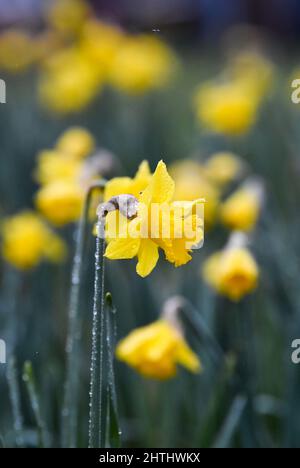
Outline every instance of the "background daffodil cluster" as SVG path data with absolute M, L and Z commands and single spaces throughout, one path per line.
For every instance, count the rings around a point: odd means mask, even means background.
M 138 95 L 163 86 L 167 83 L 176 67 L 175 55 L 167 45 L 157 37 L 150 34 L 129 34 L 116 25 L 96 19 L 89 4 L 83 0 L 56 0 L 45 8 L 44 14 L 47 27 L 45 32 L 32 35 L 23 30 L 10 29 L 0 35 L 0 70 L 16 74 L 24 72 L 34 65 L 39 68 L 38 93 L 42 105 L 54 113 L 66 114 L 80 111 L 93 101 L 101 92 L 104 85 L 108 84 L 121 92 Z
M 290 79 L 299 78 L 299 60 L 291 44 L 250 26 L 225 27 L 224 35 L 216 32 L 231 9 L 213 8 L 214 2 L 201 2 L 201 10 L 181 2 L 152 2 L 151 7 L 129 7 L 129 2 L 119 2 L 118 8 L 108 2 L 81 0 L 43 1 L 26 16 L 23 9 L 15 20 L 11 17 L 15 2 L 0 5 L 0 77 L 6 83 L 6 104 L 0 104 L 0 339 L 6 341 L 8 364 L 0 366 L 0 392 L 3 400 L 0 417 L 0 445 L 16 447 L 65 446 L 65 381 L 70 349 L 75 346 L 75 371 L 69 369 L 69 376 L 77 389 L 75 440 L 71 445 L 87 447 L 88 437 L 90 368 L 94 291 L 97 206 L 110 201 L 134 200 L 134 217 L 119 216 L 122 232 L 145 225 L 140 202 L 167 204 L 173 216 L 176 204 L 204 199 L 204 226 L 192 215 L 189 224 L 198 226 L 199 244 L 205 239 L 202 249 L 189 250 L 183 238 L 113 238 L 114 214 L 108 211 L 105 220 L 104 270 L 97 264 L 98 275 L 105 271 L 105 305 L 110 311 L 105 350 L 113 361 L 119 411 L 115 418 L 122 432 L 123 447 L 299 447 L 299 369 L 291 360 L 291 344 L 300 331 L 299 304 L 299 106 L 291 103 Z M 85 225 L 78 226 L 88 189 L 99 181 L 106 186 L 93 196 Z M 74 304 L 74 289 L 79 310 L 73 340 L 67 339 L 69 331 L 68 314 Z M 24 360 L 32 362 L 33 375 L 26 373 L 21 380 Z M 32 384 L 37 397 L 33 406 L 27 383 Z M 273 7 L 267 24 L 275 24 Z

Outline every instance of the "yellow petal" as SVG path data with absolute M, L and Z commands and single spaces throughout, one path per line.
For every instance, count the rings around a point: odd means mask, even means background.
M 199 359 L 196 354 L 192 351 L 186 343 L 182 340 L 182 341 L 178 347 L 177 354 L 177 362 L 179 363 L 185 367 L 189 370 L 196 373 L 201 371 L 201 363 Z
M 132 179 L 128 177 L 117 177 L 107 182 L 107 183 L 105 187 L 104 200 L 106 201 L 110 200 L 113 196 L 115 196 L 123 194 L 131 194 L 130 189 L 132 185 Z
M 175 184 L 173 180 L 168 173 L 165 163 L 162 161 L 160 161 L 157 166 L 150 183 L 142 195 L 140 201 L 148 205 L 150 203 L 161 203 L 170 202 L 174 194 Z
M 141 241 L 140 248 L 138 254 L 138 263 L 136 269 L 137 273 L 141 276 L 144 277 L 150 274 L 156 265 L 159 258 L 158 247 L 154 242 L 149 239 L 144 239 Z
M 135 179 L 137 179 L 149 177 L 151 176 L 151 173 L 148 161 L 147 160 L 143 160 L 139 166 L 138 170 L 135 175 Z
M 137 255 L 140 247 L 140 239 L 125 238 L 116 239 L 111 241 L 108 245 L 105 252 L 104 256 L 112 260 L 121 259 L 130 259 Z

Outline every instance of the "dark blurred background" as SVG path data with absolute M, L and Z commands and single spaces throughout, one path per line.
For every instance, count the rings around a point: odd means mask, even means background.
M 127 27 L 135 29 L 161 28 L 168 29 L 181 29 L 188 35 L 197 36 L 201 39 L 214 41 L 219 39 L 227 28 L 235 24 L 245 23 L 254 25 L 263 26 L 268 30 L 287 40 L 292 40 L 300 36 L 300 0 L 163 0 L 144 0 L 142 9 L 140 0 L 89 0 L 101 17 L 117 21 Z M 14 0 L 8 1 L 0 0 L 0 17 L 1 25 L 5 26 L 25 21 L 34 26 L 40 26 L 43 8 L 52 0 Z

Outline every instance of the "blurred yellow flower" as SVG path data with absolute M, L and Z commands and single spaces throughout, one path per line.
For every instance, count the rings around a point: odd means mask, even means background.
M 166 44 L 154 37 L 149 35 L 140 35 L 135 37 L 131 36 L 123 40 L 111 68 L 110 79 L 111 84 L 122 91 L 135 94 L 146 92 L 150 89 L 163 86 L 168 80 L 171 74 L 175 61 L 173 54 Z
M 36 206 L 46 219 L 56 226 L 62 226 L 71 222 L 74 222 L 78 220 L 80 216 L 84 197 L 84 192 L 81 187 L 77 184 L 75 182 L 61 179 L 47 184 L 38 190 L 35 198 Z
M 253 181 L 249 183 L 245 182 L 242 187 L 227 198 L 220 208 L 220 219 L 227 227 L 234 230 L 249 231 L 255 227 L 260 213 L 263 197 L 263 188 L 260 182 Z
M 254 123 L 256 119 L 258 108 L 258 97 L 245 88 L 242 83 L 228 82 L 223 83 L 207 83 L 201 86 L 197 92 L 195 99 L 196 108 L 196 112 L 200 122 L 209 130 L 218 133 L 229 135 L 238 135 L 246 133 Z
M 203 220 L 191 211 L 184 218 L 181 209 L 184 203 L 172 203 L 175 185 L 168 173 L 165 164 L 160 161 L 146 188 L 140 193 L 133 203 L 136 207 L 132 217 L 128 218 L 120 214 L 118 220 L 121 225 L 120 233 L 116 237 L 116 219 L 113 212 L 106 215 L 106 233 L 108 244 L 104 255 L 111 260 L 124 259 L 130 259 L 137 256 L 138 260 L 136 269 L 138 274 L 143 277 L 149 275 L 156 265 L 159 258 L 159 248 L 163 249 L 167 260 L 177 267 L 185 264 L 191 260 L 191 245 L 198 245 L 203 239 Z M 189 239 L 185 236 L 186 232 L 181 229 L 184 222 L 189 227 L 194 236 Z M 126 200 L 132 196 L 124 192 L 124 181 L 120 177 L 122 196 Z M 179 228 L 181 236 L 178 235 Z
M 151 324 L 137 329 L 132 332 L 117 345 L 116 352 L 117 358 L 125 362 L 146 377 L 160 379 L 167 379 L 175 376 L 178 364 L 182 365 L 192 372 L 197 373 L 201 371 L 201 364 L 199 359 L 196 354 L 192 351 L 179 331 L 166 320 L 161 319 Z
M 79 127 L 71 127 L 61 135 L 56 144 L 56 148 L 67 156 L 70 156 L 71 158 L 80 159 L 84 158 L 91 154 L 95 147 L 95 141 L 93 137 L 90 132 L 83 128 Z
M 98 68 L 103 75 L 107 76 L 124 38 L 124 37 L 120 29 L 116 26 L 93 19 L 86 22 L 84 26 L 79 45 L 80 52 L 91 62 L 91 66 Z
M 2 252 L 5 260 L 20 269 L 29 269 L 35 267 L 44 259 L 54 262 L 59 262 L 65 259 L 66 253 L 66 245 L 41 219 L 35 212 L 25 211 L 8 218 L 1 224 L 2 242 Z
M 236 155 L 230 152 L 219 152 L 214 154 L 206 161 L 205 166 L 205 173 L 210 180 L 214 182 L 221 187 L 226 185 L 234 180 L 241 175 L 245 165 L 241 159 Z
M 229 244 L 221 251 L 217 252 L 209 257 L 206 261 L 203 268 L 203 277 L 208 284 L 220 294 L 225 296 L 234 301 L 238 301 L 251 292 L 256 288 L 259 275 L 259 270 L 256 262 L 250 251 L 244 246 L 229 242 Z
M 206 176 L 206 170 L 202 165 L 195 161 L 186 159 L 186 160 L 178 161 L 171 165 L 170 172 L 175 181 L 175 187 L 174 200 L 185 200 L 189 201 L 200 198 L 205 198 L 205 224 L 208 228 L 212 225 L 215 219 L 219 202 L 219 191 L 215 184 L 210 181 Z
M 64 114 L 78 111 L 86 107 L 101 90 L 103 82 L 103 78 L 96 67 L 91 66 L 90 62 L 81 54 L 77 48 L 73 47 L 56 53 L 46 62 L 40 77 L 38 89 L 41 102 L 44 106 L 55 112 Z
M 55 0 L 55 2 L 51 1 L 46 13 L 46 18 L 49 25 L 60 33 L 67 35 L 71 35 L 76 34 L 80 31 L 89 15 L 89 10 L 88 3 L 83 0 Z
M 0 38 L 0 69 L 13 73 L 18 73 L 27 69 L 35 60 L 35 52 L 34 41 L 28 33 L 21 30 L 11 29 L 1 33 Z
M 274 67 L 270 60 L 261 53 L 253 50 L 248 50 L 235 54 L 229 64 L 228 71 L 232 79 L 237 82 L 242 83 L 246 90 L 260 99 L 269 91 L 273 84 L 274 72 Z
M 82 165 L 80 161 L 77 161 L 65 156 L 64 154 L 56 150 L 44 150 L 39 153 L 37 161 L 37 167 L 34 174 L 35 178 L 37 182 L 43 185 L 56 181 L 60 179 L 75 180 L 79 179 L 80 172 Z

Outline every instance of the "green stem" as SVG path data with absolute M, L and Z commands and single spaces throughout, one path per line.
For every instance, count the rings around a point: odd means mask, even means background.
M 20 392 L 17 375 L 16 364 L 15 358 L 11 357 L 8 362 L 7 371 L 7 377 L 9 389 L 9 393 L 11 402 L 13 417 L 14 429 L 16 436 L 16 446 L 20 447 L 24 446 L 24 441 L 23 434 L 24 430 L 23 425 L 23 418 L 21 413 Z
M 201 341 L 205 343 L 215 364 L 218 365 L 223 362 L 224 358 L 224 353 L 222 349 L 216 340 L 213 336 L 202 318 L 200 314 L 189 302 L 185 301 L 181 309 L 187 322 Z
M 95 275 L 94 292 L 93 315 L 92 338 L 91 370 L 90 389 L 90 406 L 89 429 L 89 448 L 99 448 L 104 447 L 105 441 L 105 434 L 103 430 L 103 377 L 104 328 L 105 323 L 104 318 L 104 256 L 105 242 L 104 237 L 100 239 L 97 232 L 96 242 L 95 263 Z M 98 229 L 103 229 L 103 224 L 99 223 Z
M 90 203 L 95 190 L 103 189 L 105 185 L 105 181 L 101 181 L 90 186 L 85 199 L 81 219 L 78 226 L 76 244 L 72 270 L 68 320 L 69 320 L 67 341 L 66 348 L 67 360 L 66 379 L 64 393 L 64 401 L 62 417 L 62 446 L 70 448 L 76 446 L 77 438 L 78 409 L 79 391 L 79 370 L 80 364 L 79 360 L 81 332 L 81 323 L 79 311 L 81 282 L 83 273 L 83 259 L 85 250 L 87 234 L 89 226 L 88 219 Z
M 113 304 L 111 294 L 107 293 L 105 297 L 106 330 L 107 352 L 107 407 L 105 435 L 105 447 L 112 448 L 119 448 L 121 444 L 121 432 L 119 422 L 119 418 L 117 400 L 114 367 L 114 350 L 116 342 L 117 331 L 116 326 L 116 309 Z

